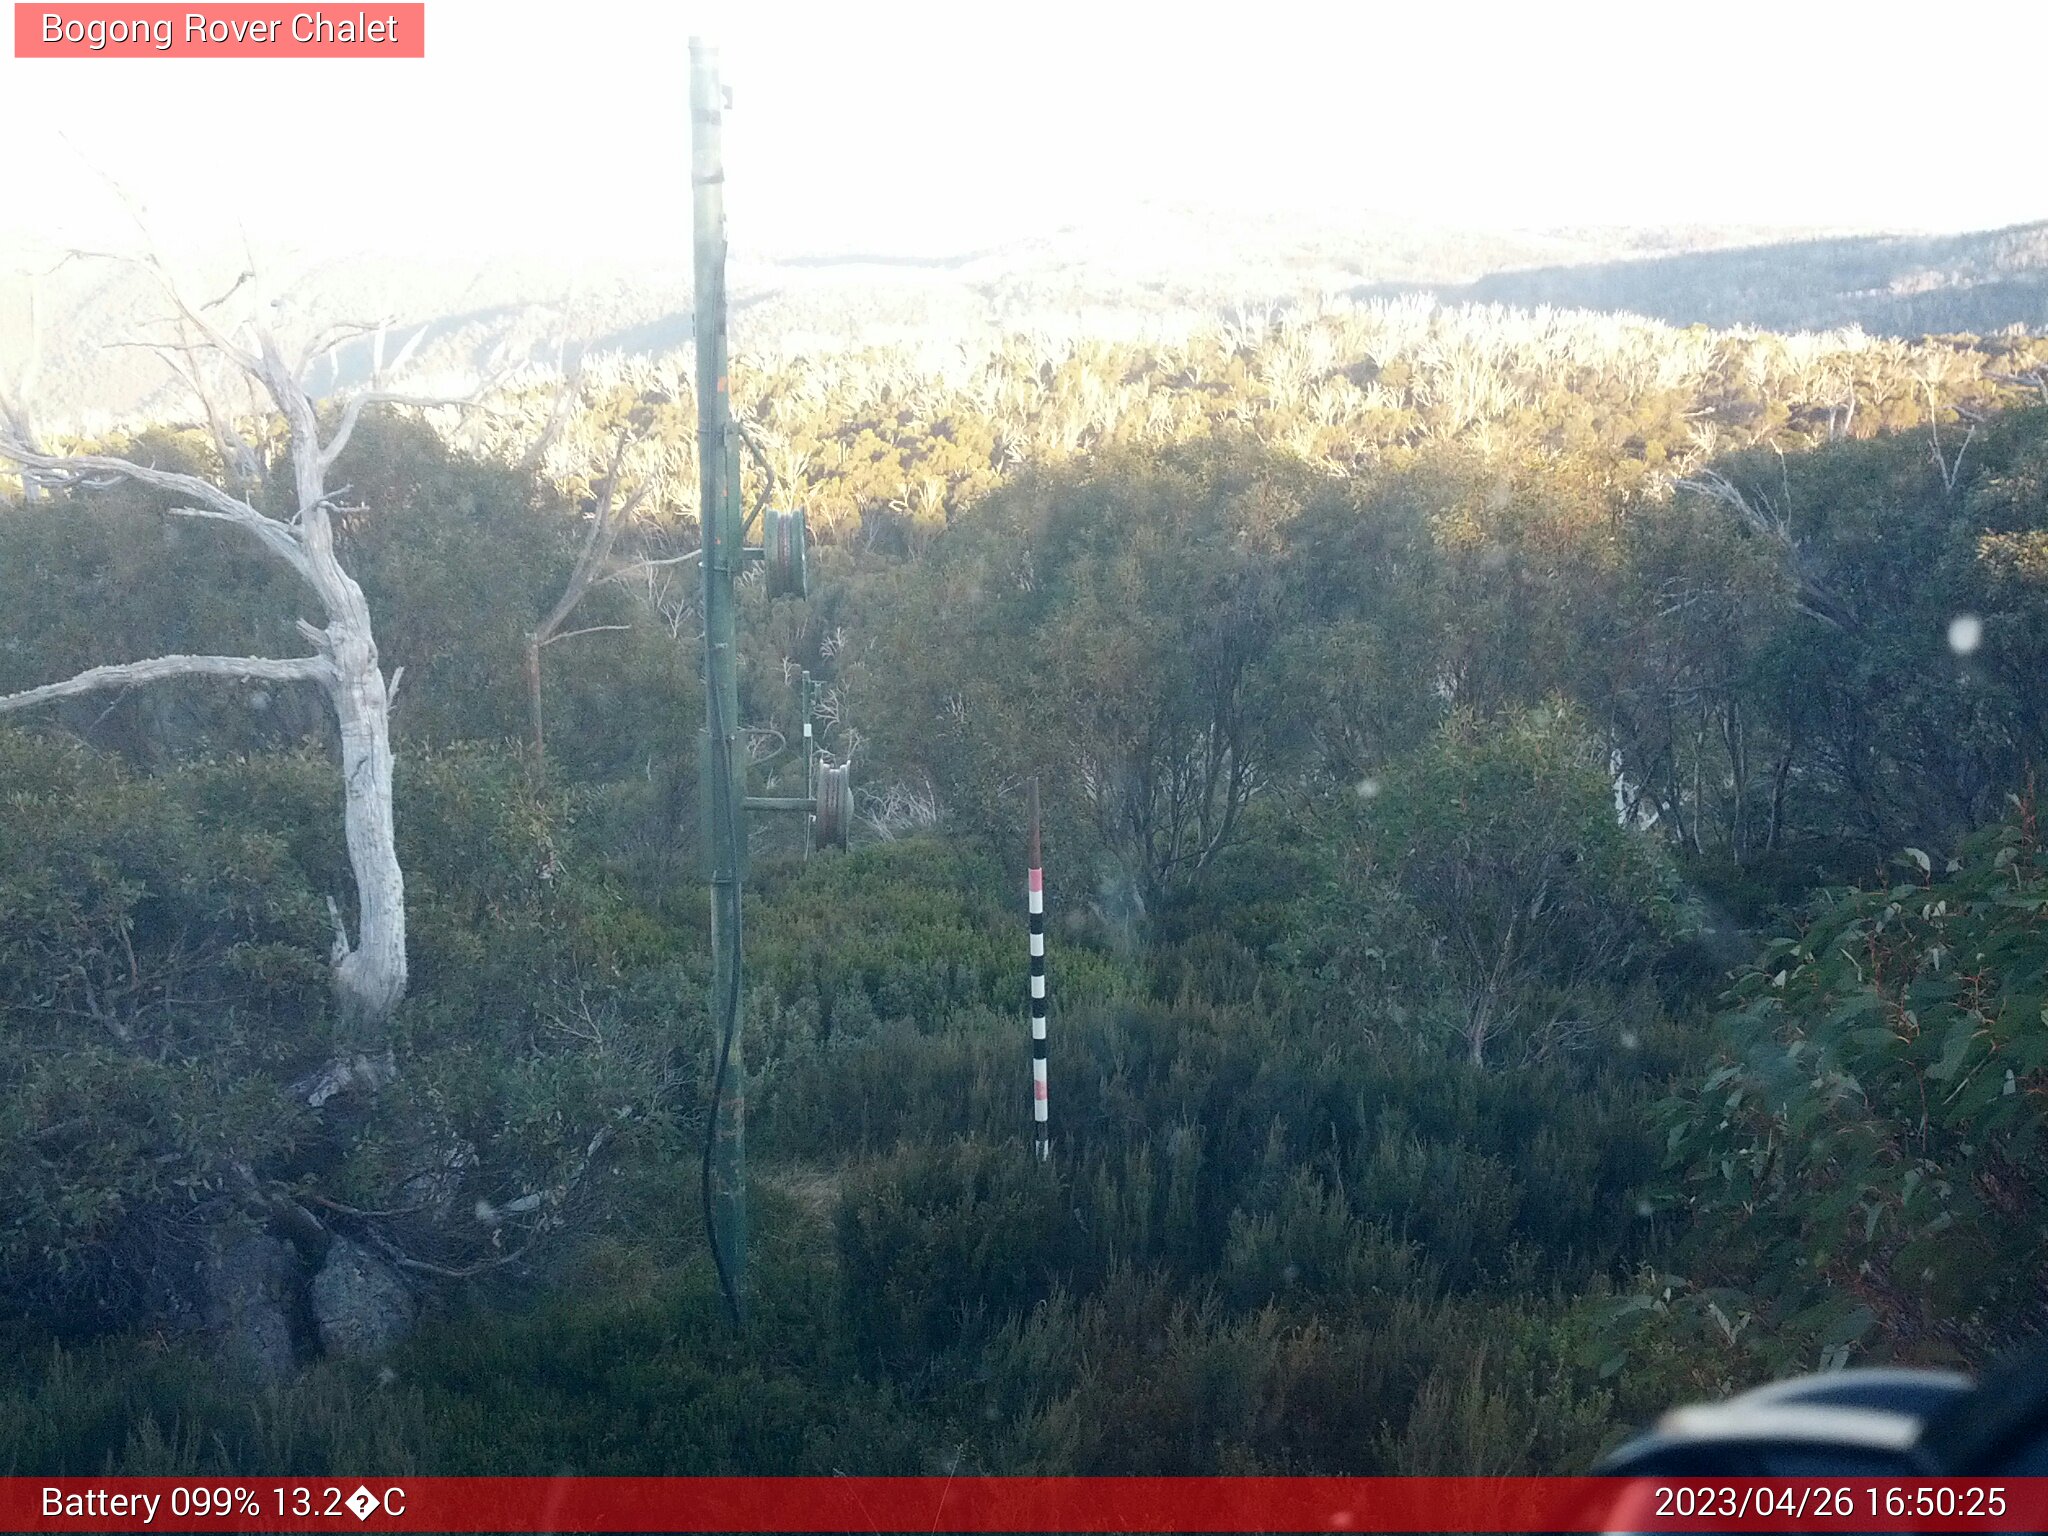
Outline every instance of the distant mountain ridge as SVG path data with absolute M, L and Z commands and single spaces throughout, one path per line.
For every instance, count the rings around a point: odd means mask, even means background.
M 1804 233 L 1793 239 L 1751 229 L 1570 229 L 1486 233 L 1388 217 L 1360 221 L 1300 214 L 1264 220 L 1140 201 L 1119 212 L 1007 242 L 954 252 L 737 251 L 732 268 L 734 350 L 827 350 L 1047 327 L 1121 333 L 1202 322 L 1246 308 L 1430 293 L 1442 301 L 1627 311 L 1672 323 L 1802 330 L 1848 327 L 1896 335 L 2048 327 L 2048 222 L 1956 235 Z M 390 319 L 398 336 L 427 328 L 415 359 L 426 372 L 452 376 L 529 361 L 556 362 L 566 346 L 639 353 L 677 348 L 691 336 L 688 251 L 657 264 L 594 261 L 577 273 L 551 262 L 496 255 L 473 263 L 392 256 L 279 261 L 297 299 L 325 319 Z M 167 309 L 145 272 L 105 262 L 63 261 L 25 238 L 0 239 L 0 379 L 14 375 L 27 344 L 29 274 L 34 273 L 45 356 L 35 396 L 45 421 L 91 424 L 190 409 L 162 360 L 132 345 Z M 326 360 L 316 383 L 343 387 L 367 375 L 372 343 L 358 340 Z M 207 296 L 226 290 L 245 261 L 239 254 L 200 264 L 191 283 Z
M 1360 285 L 1359 298 L 1428 290 L 1445 302 L 1490 302 L 1630 312 L 1680 325 L 1745 326 L 1784 331 L 1859 327 L 1871 333 L 1903 336 L 1988 332 L 2019 324 L 2030 330 L 2048 329 L 2048 221 L 1990 231 L 1946 236 L 1867 236 L 1801 240 L 1639 259 L 1495 272 L 1464 285 L 1418 284 Z

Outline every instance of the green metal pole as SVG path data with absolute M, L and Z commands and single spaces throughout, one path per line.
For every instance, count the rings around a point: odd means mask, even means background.
M 713 1247 L 737 1322 L 744 1322 L 747 1246 L 744 1143 L 745 1077 L 740 1027 L 740 918 L 745 839 L 742 801 L 745 790 L 745 761 L 739 749 L 734 581 L 744 557 L 727 373 L 726 302 L 726 238 L 723 201 L 722 116 L 724 104 L 716 49 L 693 37 L 691 44 L 692 157 L 695 329 L 699 418 L 700 509 L 705 636 L 706 727 L 699 748 L 706 860 L 711 893 L 713 1050 L 723 1061 L 721 1091 L 710 1109 L 715 1118 L 711 1166 Z

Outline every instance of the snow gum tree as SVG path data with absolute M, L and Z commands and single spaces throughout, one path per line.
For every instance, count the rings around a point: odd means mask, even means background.
M 130 482 L 169 496 L 168 514 L 231 523 L 297 576 L 312 599 L 319 622 L 299 620 L 309 654 L 286 657 L 172 654 L 92 668 L 67 679 L 0 696 L 0 715 L 83 694 L 190 676 L 317 684 L 338 725 L 347 848 L 355 886 L 355 933 L 351 938 L 339 905 L 329 898 L 335 933 L 331 954 L 332 984 L 345 1026 L 367 1045 L 406 995 L 407 979 L 405 889 L 394 838 L 390 709 L 400 675 L 383 673 L 365 595 L 335 550 L 334 515 L 346 490 L 328 482 L 365 408 L 375 403 L 443 405 L 371 388 L 349 398 L 324 432 L 304 380 L 309 364 L 351 332 L 332 328 L 290 351 L 268 324 L 228 325 L 184 300 L 159 263 L 148 262 L 175 308 L 176 343 L 153 343 L 198 398 L 220 455 L 221 472 L 215 480 L 97 452 L 52 453 L 25 430 L 26 411 L 13 401 L 0 402 L 0 457 L 13 463 L 30 493 Z M 281 434 L 281 449 L 260 454 L 228 408 L 222 377 L 253 386 L 276 420 L 256 427 L 257 442 Z M 315 1104 L 358 1079 L 391 1071 L 361 1055 L 335 1065 L 305 1086 Z

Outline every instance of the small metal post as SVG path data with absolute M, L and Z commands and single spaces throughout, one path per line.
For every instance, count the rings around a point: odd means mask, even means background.
M 800 693 L 801 723 L 804 770 L 805 798 L 815 801 L 818 792 L 815 775 L 816 750 L 813 717 L 814 685 L 808 669 L 801 673 Z M 815 813 L 805 818 L 805 853 L 807 858 L 814 850 L 815 836 Z

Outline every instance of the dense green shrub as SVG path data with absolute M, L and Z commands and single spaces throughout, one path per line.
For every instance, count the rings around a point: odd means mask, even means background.
M 142 1315 L 192 1270 L 203 1229 L 233 1205 L 231 1163 L 287 1160 L 308 1132 L 307 1115 L 283 1093 L 284 1082 L 319 1059 L 327 1023 L 323 907 L 286 838 L 263 819 L 265 794 L 244 792 L 266 776 L 287 798 L 306 781 L 302 761 L 206 764 L 166 778 L 142 778 L 77 745 L 0 728 L 0 1131 L 7 1145 L 0 1265 L 11 1297 L 76 1324 Z
M 458 1265 L 495 1252 L 494 1231 L 470 1215 L 478 1198 L 500 1203 L 545 1190 L 544 1216 L 564 1217 L 588 1195 L 592 1142 L 664 1136 L 676 1000 L 625 983 L 685 947 L 585 869 L 573 798 L 538 792 L 516 758 L 477 749 L 406 757 L 399 772 L 398 819 L 411 881 L 412 951 L 422 985 L 391 1026 L 400 1075 L 364 1116 L 316 1115 L 286 1089 L 335 1052 L 326 983 L 327 897 L 349 893 L 333 768 L 313 753 L 193 762 L 148 778 L 75 744 L 0 729 L 0 1116 L 10 1147 L 0 1261 L 16 1304 L 74 1327 L 144 1319 L 177 1302 L 210 1230 L 251 1217 L 249 1175 L 363 1210 L 422 1207 L 382 1229 L 423 1256 Z M 398 1197 L 428 1181 L 432 1200 Z
M 2044 1266 L 2042 1095 L 2048 1091 L 2048 954 L 2040 921 L 2048 896 L 2032 796 L 2014 799 L 2012 819 L 1982 831 L 1946 861 L 1909 848 L 1886 886 L 1818 895 L 1795 932 L 1771 941 L 1740 980 L 1719 1023 L 1720 1056 L 1713 1070 L 1665 1108 L 1674 1191 L 1700 1223 L 1691 1289 L 1665 1305 L 1689 1303 L 1768 1362 L 1844 1358 L 1859 1340 L 1910 1359 L 1964 1359 L 2033 1331 Z

